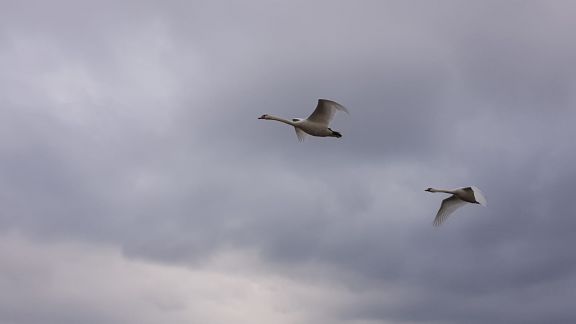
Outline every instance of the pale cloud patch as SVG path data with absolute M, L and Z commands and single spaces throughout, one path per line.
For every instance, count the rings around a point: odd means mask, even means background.
M 269 271 L 254 252 L 229 250 L 217 253 L 203 264 L 194 266 L 174 266 L 124 258 L 121 252 L 112 246 L 93 245 L 69 242 L 41 242 L 28 239 L 21 235 L 12 233 L 0 236 L 0 283 L 3 293 L 0 298 L 0 321 L 7 323 L 76 323 L 80 322 L 103 323 L 228 323 L 232 322 L 285 323 L 338 323 L 336 309 L 352 301 L 353 293 L 341 285 L 334 285 L 327 280 L 313 281 L 309 280 L 299 281 L 295 277 Z

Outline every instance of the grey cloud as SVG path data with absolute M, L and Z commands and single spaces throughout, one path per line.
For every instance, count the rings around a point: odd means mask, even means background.
M 39 3 L 30 10 L 18 2 L 6 2 L 2 17 L 2 86 L 0 118 L 1 197 L 5 201 L 0 223 L 5 231 L 15 229 L 43 239 L 84 241 L 119 246 L 127 257 L 169 264 L 196 265 L 227 247 L 256 250 L 277 272 L 303 280 L 307 275 L 294 270 L 303 264 L 318 264 L 328 269 L 319 276 L 339 284 L 348 272 L 346 284 L 359 293 L 372 295 L 338 311 L 343 321 L 367 318 L 400 322 L 476 323 L 571 322 L 576 316 L 567 304 L 575 276 L 571 254 L 574 207 L 569 203 L 574 175 L 573 111 L 574 49 L 569 32 L 575 7 L 565 3 L 489 2 L 467 6 L 446 0 L 442 6 L 416 3 L 283 3 L 213 4 L 201 2 L 134 3 L 127 0 L 119 4 Z M 338 115 L 333 126 L 344 134 L 343 139 L 311 139 L 299 144 L 291 128 L 255 119 L 262 113 L 305 118 L 321 96 L 346 104 L 352 115 Z M 470 206 L 458 211 L 441 229 L 429 226 L 442 197 L 422 192 L 428 186 L 478 185 L 488 195 L 489 208 Z M 382 302 L 377 292 L 392 285 L 399 295 L 393 302 Z M 19 319 L 16 323 L 34 323 L 33 317 Z

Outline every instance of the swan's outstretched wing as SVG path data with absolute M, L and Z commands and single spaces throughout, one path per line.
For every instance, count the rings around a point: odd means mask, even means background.
M 472 186 L 470 188 L 473 192 L 475 200 L 481 205 L 485 207 L 487 206 L 487 201 L 485 197 L 478 187 Z
M 333 119 L 334 115 L 337 110 L 342 111 L 349 113 L 347 109 L 343 106 L 333 101 L 325 99 L 319 99 L 317 106 L 313 113 L 306 119 L 313 122 L 314 122 L 323 124 L 327 126 L 331 121 Z
M 454 195 L 450 197 L 443 200 L 441 205 L 433 222 L 433 226 L 438 226 L 442 224 L 450 214 L 463 205 L 467 203 L 460 199 Z
M 294 127 L 295 131 L 299 141 L 300 142 L 304 141 L 305 138 L 307 134 L 303 131 L 300 129 L 296 127 Z

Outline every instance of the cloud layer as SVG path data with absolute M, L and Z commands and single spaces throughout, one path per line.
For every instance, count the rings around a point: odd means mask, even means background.
M 570 249 L 576 224 L 571 188 L 576 179 L 574 134 L 576 73 L 576 46 L 572 40 L 576 6 L 565 2 L 487 2 L 471 5 L 448 0 L 429 5 L 416 2 L 307 2 L 251 1 L 247 3 L 102 1 L 97 3 L 62 1 L 6 1 L 0 5 L 0 178 L 0 241 L 0 323 L 115 323 L 263 321 L 279 323 L 570 323 L 576 320 L 572 305 L 576 281 L 576 263 Z M 337 115 L 333 127 L 345 135 L 340 139 L 310 139 L 300 144 L 289 126 L 256 120 L 263 112 L 286 117 L 307 117 L 318 98 L 331 98 L 350 108 L 351 116 Z M 440 229 L 430 225 L 443 196 L 424 193 L 425 187 L 455 187 L 475 184 L 487 194 L 489 208 L 468 206 L 455 213 Z

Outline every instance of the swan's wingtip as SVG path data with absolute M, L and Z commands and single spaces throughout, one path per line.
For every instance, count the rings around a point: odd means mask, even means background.
M 480 189 L 474 186 L 471 186 L 472 189 L 474 193 L 474 196 L 477 202 L 484 207 L 487 207 L 487 201 L 484 195 Z
M 341 111 L 343 111 L 347 114 L 350 115 L 350 114 L 347 108 L 341 104 L 333 100 L 321 98 L 319 100 L 318 98 L 318 103 L 326 102 L 331 104 L 335 106 L 335 108 Z

